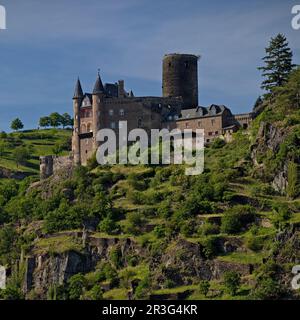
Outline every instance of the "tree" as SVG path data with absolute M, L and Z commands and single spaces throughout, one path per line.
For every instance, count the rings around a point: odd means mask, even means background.
M 69 114 L 68 113 L 64 113 L 61 117 L 61 123 L 63 127 L 64 128 L 68 126 L 72 126 L 73 124 L 73 120 Z
M 19 166 L 21 164 L 25 164 L 28 159 L 30 158 L 30 154 L 27 148 L 22 146 L 18 146 L 20 147 L 15 148 L 13 152 L 13 156 L 16 162 L 17 166 Z
M 224 284 L 230 295 L 235 296 L 240 286 L 241 278 L 239 274 L 237 272 L 233 271 L 226 271 L 224 275 Z
M 86 281 L 83 275 L 81 274 L 77 274 L 73 276 L 68 280 L 68 284 L 69 296 L 70 300 L 76 300 L 80 299 L 81 294 L 82 295 L 84 287 L 85 287 Z
M 287 80 L 290 73 L 295 66 L 292 64 L 292 60 L 293 54 L 291 50 L 288 46 L 287 38 L 282 34 L 278 34 L 275 38 L 271 38 L 269 46 L 265 50 L 267 55 L 262 59 L 265 63 L 265 66 L 257 68 L 262 71 L 262 76 L 266 78 L 262 83 L 261 88 L 272 93 L 274 88 L 283 85 Z
M 210 282 L 207 280 L 202 280 L 199 285 L 199 292 L 205 296 L 206 297 L 209 291 L 210 287 Z
M 22 122 L 19 118 L 14 119 L 11 123 L 11 129 L 15 131 L 17 131 L 21 129 L 23 129 L 24 126 Z
M 62 117 L 59 113 L 55 112 L 53 113 L 51 113 L 49 117 L 50 118 L 50 122 L 51 126 L 56 128 L 60 126 L 62 123 Z
M 49 127 L 51 125 L 51 121 L 50 117 L 46 116 L 45 117 L 41 117 L 39 121 L 39 126 L 42 127 Z

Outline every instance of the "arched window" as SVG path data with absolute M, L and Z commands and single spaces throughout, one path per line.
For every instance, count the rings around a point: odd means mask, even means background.
M 87 125 L 83 124 L 81 126 L 81 133 L 86 133 L 86 126 Z
M 87 132 L 92 132 L 92 127 L 91 123 L 88 123 L 87 126 Z

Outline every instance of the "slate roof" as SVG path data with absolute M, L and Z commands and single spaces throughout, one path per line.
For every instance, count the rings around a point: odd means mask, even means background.
M 232 112 L 226 106 L 222 105 L 217 105 L 213 104 L 208 107 L 199 106 L 195 108 L 187 109 L 181 111 L 181 115 L 179 119 L 177 120 L 189 119 L 205 117 L 222 115 L 225 110 Z
M 101 78 L 99 72 L 97 76 L 97 77 L 93 91 L 93 95 L 94 94 L 104 93 L 105 92 Z
M 76 83 L 75 90 L 73 98 L 82 98 L 83 96 L 83 92 L 81 84 L 79 78 L 78 78 Z

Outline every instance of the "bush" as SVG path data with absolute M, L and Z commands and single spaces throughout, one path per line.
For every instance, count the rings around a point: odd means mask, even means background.
M 77 274 L 68 279 L 68 287 L 69 299 L 72 300 L 78 300 L 82 294 L 86 283 L 86 281 L 83 275 L 81 274 Z
M 224 284 L 229 294 L 230 294 L 233 296 L 235 296 L 240 286 L 241 278 L 239 274 L 237 272 L 233 271 L 228 271 L 224 273 Z
M 259 237 L 251 236 L 247 241 L 247 247 L 251 250 L 255 252 L 261 251 L 263 248 L 264 241 L 263 238 Z
M 211 236 L 209 237 L 208 237 L 204 240 L 200 242 L 200 243 L 202 247 L 202 252 L 207 259 L 211 259 L 217 255 L 220 251 L 220 246 L 219 241 L 221 240 L 217 237 Z
M 99 229 L 100 231 L 111 235 L 112 234 L 116 233 L 118 230 L 118 226 L 117 224 L 114 220 L 109 217 L 105 217 L 99 224 Z
M 144 225 L 145 221 L 144 216 L 137 212 L 130 212 L 132 213 L 128 213 L 127 218 L 128 223 L 127 224 L 125 227 L 125 231 L 126 233 L 130 233 L 136 235 L 138 235 L 141 231 L 141 227 Z
M 205 222 L 205 223 L 201 225 L 198 229 L 198 234 L 201 236 L 205 236 L 219 234 L 220 230 L 220 227 L 217 225 L 209 222 Z
M 199 287 L 199 292 L 205 296 L 206 297 L 209 291 L 210 287 L 210 282 L 207 280 L 202 280 L 201 282 L 200 280 Z
M 235 234 L 240 232 L 247 227 L 248 224 L 254 222 L 255 218 L 255 210 L 253 207 L 246 205 L 247 206 L 239 205 L 238 205 L 226 211 L 222 218 L 221 223 L 221 231 L 225 233 L 231 234 Z

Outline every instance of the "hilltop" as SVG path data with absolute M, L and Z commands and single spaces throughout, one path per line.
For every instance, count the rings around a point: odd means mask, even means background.
M 29 130 L 5 134 L 7 133 L 0 133 L 0 173 L 2 170 L 4 177 L 4 170 L 9 175 L 17 172 L 20 177 L 28 175 L 35 175 L 39 174 L 39 157 L 42 156 L 54 154 L 54 150 L 59 155 L 65 155 L 70 151 L 71 145 L 71 140 L 72 130 L 55 129 L 49 129 L 47 130 Z M 18 162 L 16 159 L 16 154 L 19 150 L 21 154 L 25 154 L 25 157 Z
M 300 200 L 299 196 L 300 130 L 300 113 L 298 97 L 300 85 L 300 70 L 293 73 L 287 85 L 280 88 L 274 97 L 265 97 L 260 107 L 260 113 L 249 130 L 240 130 L 233 135 L 232 142 L 226 144 L 219 138 L 205 149 L 205 172 L 198 176 L 185 176 L 184 167 L 175 165 L 163 166 L 100 166 L 92 160 L 87 167 L 78 167 L 69 171 L 63 170 L 55 176 L 33 183 L 28 178 L 17 184 L 14 180 L 0 182 L 0 262 L 12 270 L 12 276 L 7 290 L 2 293 L 4 298 L 51 299 L 142 299 L 147 298 L 158 299 L 299 299 L 299 292 L 291 289 L 292 267 L 299 262 L 300 248 Z

